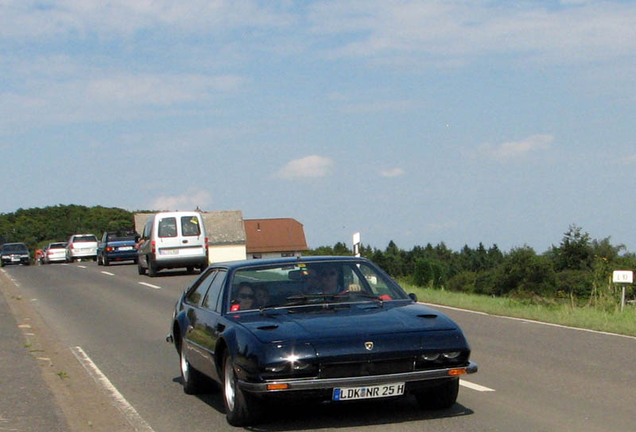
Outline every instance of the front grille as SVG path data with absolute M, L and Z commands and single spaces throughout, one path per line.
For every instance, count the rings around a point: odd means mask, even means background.
M 324 379 L 329 378 L 336 378 L 357 377 L 379 375 L 409 372 L 413 371 L 414 363 L 414 358 L 372 361 L 329 364 L 321 365 L 320 370 L 319 377 Z

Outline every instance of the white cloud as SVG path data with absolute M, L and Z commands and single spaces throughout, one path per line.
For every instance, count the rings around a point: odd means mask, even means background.
M 497 145 L 489 144 L 485 144 L 479 147 L 477 154 L 482 157 L 493 159 L 500 161 L 507 161 L 520 159 L 532 153 L 547 150 L 555 138 L 549 134 L 538 134 L 526 138 L 520 141 L 515 141 L 505 142 Z
M 384 177 L 389 177 L 389 178 L 401 176 L 405 174 L 405 171 L 401 168 L 394 168 L 392 169 L 388 169 L 380 171 L 380 175 Z
M 155 210 L 159 210 L 172 211 L 181 210 L 185 211 L 194 210 L 197 208 L 204 210 L 212 204 L 212 199 L 209 192 L 202 190 L 191 190 L 181 195 L 173 196 L 161 196 L 152 201 L 149 208 Z
M 299 159 L 293 160 L 288 163 L 281 169 L 277 172 L 277 176 L 281 178 L 290 180 L 300 178 L 312 178 L 323 177 L 329 174 L 335 162 L 332 159 L 316 155 L 312 155 Z

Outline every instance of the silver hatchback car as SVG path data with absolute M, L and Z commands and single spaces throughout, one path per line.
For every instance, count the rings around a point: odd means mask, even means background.
M 68 240 L 66 248 L 66 262 L 72 262 L 79 259 L 91 259 L 96 262 L 97 252 L 97 248 L 98 242 L 96 236 L 93 234 L 74 234 Z

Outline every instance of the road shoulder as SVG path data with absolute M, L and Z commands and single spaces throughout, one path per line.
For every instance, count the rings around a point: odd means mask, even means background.
M 75 432 L 86 431 L 107 432 L 118 431 L 125 432 L 134 430 L 123 414 L 115 405 L 106 392 L 88 373 L 75 357 L 69 347 L 63 345 L 52 331 L 47 327 L 30 299 L 24 298 L 19 287 L 11 280 L 5 271 L 0 271 L 0 328 L 3 336 L 0 340 L 0 350 L 2 357 L 0 364 L 0 375 L 2 382 L 0 393 L 0 429 L 27 431 L 66 431 Z

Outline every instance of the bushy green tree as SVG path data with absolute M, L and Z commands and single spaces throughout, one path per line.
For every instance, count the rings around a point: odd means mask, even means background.
M 555 286 L 555 275 L 552 264 L 546 257 L 537 255 L 533 249 L 525 245 L 524 247 L 513 249 L 507 257 L 504 262 L 497 270 L 494 281 L 494 294 L 499 296 L 511 294 L 523 297 L 531 297 L 534 295 L 553 295 Z

